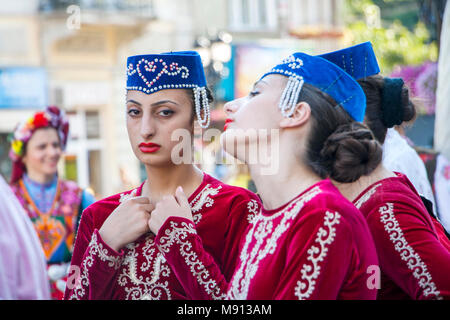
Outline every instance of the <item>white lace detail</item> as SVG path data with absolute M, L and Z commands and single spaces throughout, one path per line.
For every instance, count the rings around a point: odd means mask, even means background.
M 218 186 L 217 188 L 213 188 L 210 184 L 207 184 L 203 189 L 190 203 L 191 210 L 193 215 L 193 220 L 195 224 L 198 224 L 202 217 L 201 213 L 199 211 L 204 207 L 202 206 L 211 207 L 214 203 L 214 199 L 211 198 L 211 196 L 217 195 L 222 186 Z
M 232 279 L 230 290 L 228 292 L 227 299 L 232 299 L 243 300 L 247 299 L 248 292 L 251 281 L 258 270 L 260 262 L 269 255 L 274 253 L 276 249 L 278 240 L 290 226 L 293 221 L 306 203 L 312 199 L 321 192 L 320 187 L 316 186 L 275 214 L 270 216 L 265 216 L 259 213 L 254 219 L 250 229 L 246 236 L 244 245 L 241 251 L 240 258 L 240 264 Z M 281 220 L 273 231 L 273 220 L 281 216 Z M 249 247 L 254 241 L 257 240 L 251 250 Z
M 325 228 L 320 227 L 317 233 L 315 241 L 318 245 L 312 245 L 310 249 L 307 252 L 309 255 L 307 259 L 311 263 L 306 263 L 302 266 L 301 273 L 301 280 L 298 281 L 295 290 L 295 294 L 299 300 L 304 300 L 310 298 L 315 288 L 316 280 L 319 277 L 321 268 L 318 262 L 322 262 L 326 257 L 328 250 L 327 246 L 331 245 L 335 238 L 336 234 L 336 228 L 333 226 L 340 223 L 339 219 L 341 217 L 339 213 L 325 212 L 324 223 Z
M 130 193 L 124 193 L 120 194 L 120 197 L 119 202 L 122 203 L 131 198 L 135 197 L 137 192 L 137 189 L 133 189 Z
M 254 219 L 259 212 L 261 208 L 256 200 L 253 199 L 249 201 L 247 205 L 247 208 L 249 212 L 247 219 L 249 223 L 252 223 Z
M 205 290 L 211 298 L 218 300 L 224 299 L 226 295 L 222 293 L 215 280 L 212 279 L 207 269 L 199 259 L 196 253 L 192 249 L 192 244 L 186 241 L 188 234 L 196 234 L 195 227 L 190 223 L 183 221 L 179 223 L 178 222 L 170 221 L 170 228 L 165 230 L 165 236 L 160 237 L 160 242 L 159 249 L 164 252 L 168 252 L 173 244 L 176 243 L 179 247 L 180 252 L 185 262 L 190 268 L 191 274 L 195 276 L 199 284 L 202 285 Z
M 82 265 L 83 272 L 78 280 L 77 285 L 74 289 L 72 294 L 69 299 L 79 299 L 83 297 L 86 293 L 85 288 L 89 288 L 89 270 L 92 266 L 94 261 L 94 256 L 98 256 L 101 261 L 108 261 L 108 266 L 115 270 L 119 269 L 122 261 L 122 257 L 117 257 L 109 254 L 108 249 L 103 247 L 103 244 L 98 242 L 96 233 L 93 233 L 91 240 L 88 246 L 89 249 L 87 257 L 83 260 Z
M 389 237 L 393 244 L 395 249 L 400 255 L 401 259 L 406 262 L 408 267 L 412 272 L 414 277 L 418 280 L 418 284 L 423 290 L 424 296 L 433 296 L 437 299 L 442 299 L 442 298 L 434 283 L 426 265 L 421 258 L 409 244 L 405 238 L 394 213 L 394 203 L 388 203 L 384 206 L 379 208 L 380 216 L 380 220 L 384 225 L 384 227 L 389 236 Z
M 363 196 L 360 197 L 358 201 L 354 204 L 356 208 L 360 209 L 363 204 L 368 201 L 371 197 L 376 191 L 376 190 L 380 185 L 381 187 L 381 183 L 379 183 L 366 192 Z

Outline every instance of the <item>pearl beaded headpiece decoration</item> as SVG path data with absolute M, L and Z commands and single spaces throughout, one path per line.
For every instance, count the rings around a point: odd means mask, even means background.
M 181 51 L 179 52 L 174 52 L 158 54 L 140 55 L 128 57 L 127 62 L 127 90 L 136 90 L 147 94 L 151 94 L 163 89 L 189 89 L 193 90 L 195 109 L 199 125 L 203 128 L 207 128 L 210 123 L 210 109 L 207 96 L 206 87 L 206 81 L 203 67 L 200 56 L 196 51 Z
M 263 75 L 260 80 L 271 74 L 279 74 L 288 77 L 288 81 L 284 89 L 279 102 L 279 109 L 284 117 L 290 117 L 295 110 L 303 85 L 307 83 L 330 95 L 338 105 L 342 106 L 353 119 L 360 122 L 363 121 L 366 105 L 366 98 L 364 92 L 357 82 L 348 74 L 343 70 L 334 64 L 318 56 L 311 56 L 304 53 L 298 52 L 285 59 L 279 64 Z

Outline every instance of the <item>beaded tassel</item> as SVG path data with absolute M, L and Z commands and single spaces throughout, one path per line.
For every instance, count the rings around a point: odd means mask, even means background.
M 207 97 L 206 89 L 203 87 L 197 87 L 192 90 L 194 91 L 195 109 L 197 117 L 197 120 L 199 124 L 202 128 L 206 128 L 209 126 L 210 122 L 210 109 Z M 201 117 L 201 110 L 203 106 L 203 112 L 204 118 Z
M 293 113 L 295 109 L 298 99 L 300 93 L 304 82 L 302 78 L 294 77 L 290 77 L 280 99 L 279 107 L 283 116 L 286 117 L 290 117 Z

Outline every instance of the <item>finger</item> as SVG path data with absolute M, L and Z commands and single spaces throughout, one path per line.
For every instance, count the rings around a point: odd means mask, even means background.
M 174 196 L 172 195 L 165 195 L 162 200 L 161 202 L 167 205 L 172 205 L 177 204 L 177 202 Z
M 150 213 L 155 209 L 155 205 L 151 203 L 147 204 L 143 204 L 142 206 L 143 210 L 144 210 L 149 213 Z
M 150 199 L 146 196 L 136 196 L 138 197 L 134 197 L 129 200 L 131 200 L 136 203 L 142 204 L 146 204 L 150 203 Z
M 183 188 L 180 186 L 176 189 L 175 196 L 176 200 L 179 205 L 183 207 L 190 208 L 190 205 L 187 197 L 184 192 Z
M 157 227 L 154 219 L 150 218 L 148 221 L 148 226 L 149 230 L 154 234 L 157 235 L 158 229 Z

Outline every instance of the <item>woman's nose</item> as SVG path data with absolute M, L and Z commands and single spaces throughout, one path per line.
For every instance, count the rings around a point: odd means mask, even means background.
M 155 133 L 155 125 L 153 120 L 151 116 L 144 116 L 141 121 L 140 126 L 140 133 L 143 138 L 146 139 L 149 137 L 153 136 Z
M 238 105 L 237 100 L 232 100 L 234 101 L 227 102 L 224 106 L 224 110 L 227 115 L 228 115 L 232 114 L 236 112 L 238 108 Z

